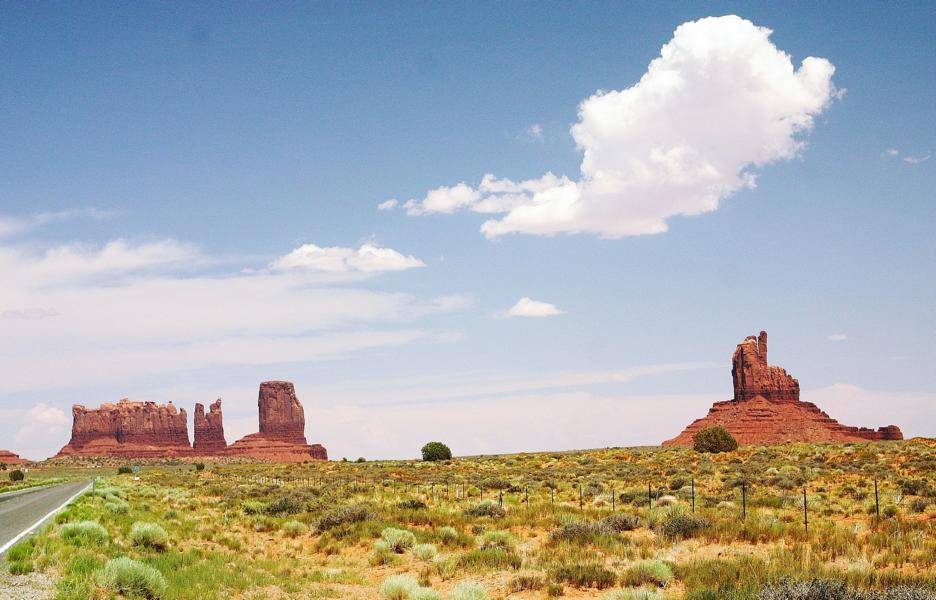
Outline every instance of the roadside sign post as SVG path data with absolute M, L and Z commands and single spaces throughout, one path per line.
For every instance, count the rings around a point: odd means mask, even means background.
M 133 469 L 134 477 L 134 481 L 140 481 L 140 475 L 139 477 L 140 469 L 139 465 L 134 465 Z

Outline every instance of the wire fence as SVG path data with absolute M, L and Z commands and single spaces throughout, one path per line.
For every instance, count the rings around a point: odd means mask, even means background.
M 627 508 L 649 510 L 682 502 L 692 512 L 717 509 L 723 514 L 734 512 L 740 521 L 747 520 L 750 508 L 801 511 L 802 526 L 808 533 L 811 518 L 837 516 L 879 518 L 890 515 L 882 507 L 899 506 L 905 496 L 898 490 L 891 489 L 885 494 L 878 479 L 865 479 L 866 492 L 851 485 L 837 486 L 839 500 L 848 499 L 848 509 L 833 500 L 833 488 L 826 482 L 814 482 L 815 489 L 811 492 L 808 485 L 779 488 L 765 484 L 755 484 L 745 481 L 727 491 L 706 485 L 700 489 L 695 477 L 683 486 L 680 480 L 655 484 L 650 480 L 641 492 L 634 481 L 587 481 L 548 483 L 539 480 L 532 482 L 498 482 L 492 485 L 489 480 L 472 481 L 463 478 L 434 481 L 413 480 L 393 477 L 356 478 L 326 475 L 295 477 L 226 473 L 222 471 L 207 473 L 208 478 L 286 488 L 319 488 L 341 497 L 417 499 L 428 504 L 457 503 L 490 501 L 507 508 L 545 509 L 586 512 L 618 511 Z

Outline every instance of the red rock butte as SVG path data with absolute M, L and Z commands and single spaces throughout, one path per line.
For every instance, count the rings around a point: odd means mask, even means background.
M 762 331 L 759 336 L 749 336 L 737 346 L 732 359 L 733 399 L 715 403 L 706 416 L 693 422 L 675 438 L 663 442 L 664 446 L 692 446 L 695 433 L 707 427 L 722 426 L 731 433 L 740 444 L 757 445 L 769 445 L 798 442 L 821 443 L 857 442 L 883 440 L 903 440 L 902 432 L 897 426 L 891 425 L 876 430 L 842 425 L 830 417 L 813 403 L 800 401 L 799 382 L 778 366 L 770 366 L 767 362 L 767 333 Z
M 202 403 L 195 403 L 194 422 L 194 437 L 193 450 L 196 455 L 212 455 L 223 451 L 227 445 L 224 435 L 221 408 L 221 399 L 219 398 L 209 406 L 209 411 L 206 416 Z
M 10 451 L 6 450 L 0 450 L 0 464 L 9 464 L 13 465 L 22 464 L 29 462 L 28 460 L 24 459 Z
M 283 381 L 269 381 L 261 383 L 258 398 L 259 420 L 259 432 L 242 438 L 226 448 L 224 454 L 230 456 L 245 456 L 277 462 L 302 462 L 310 460 L 327 460 L 327 453 L 324 447 L 318 444 L 309 445 L 304 432 L 305 427 L 304 410 L 299 401 L 292 383 Z
M 95 409 L 88 409 L 81 405 L 74 405 L 72 409 L 73 423 L 71 438 L 67 445 L 62 448 L 56 456 L 114 456 L 137 457 L 168 457 L 187 456 L 192 454 L 187 428 L 187 416 L 184 409 L 178 409 L 171 403 L 160 405 L 153 402 L 137 402 L 124 399 L 114 404 L 106 403 Z

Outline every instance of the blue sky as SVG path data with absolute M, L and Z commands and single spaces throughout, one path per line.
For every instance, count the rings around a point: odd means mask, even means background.
M 337 456 L 412 457 L 427 438 L 450 439 L 456 454 L 657 443 L 705 412 L 712 400 L 730 398 L 729 358 L 736 342 L 764 328 L 771 333 L 771 359 L 800 379 L 805 397 L 849 425 L 900 425 L 908 435 L 933 435 L 936 428 L 936 322 L 934 170 L 936 143 L 936 12 L 929 3 L 788 5 L 480 3 L 247 4 L 4 4 L 0 10 L 0 270 L 6 283 L 0 290 L 0 446 L 40 459 L 67 442 L 70 406 L 129 398 L 169 401 L 185 408 L 223 396 L 228 441 L 255 430 L 256 385 L 265 378 L 294 380 L 308 414 L 307 433 Z M 674 67 L 699 89 L 668 104 L 648 102 L 649 84 L 631 93 L 642 130 L 617 138 L 609 124 L 617 108 L 599 106 L 597 92 L 633 89 L 681 24 L 734 13 L 773 34 L 727 50 L 723 81 L 689 60 Z M 569 219 L 552 213 L 532 226 L 509 209 L 481 214 L 476 203 L 445 211 L 426 210 L 429 190 L 480 192 L 483 176 L 539 183 L 547 172 L 561 178 L 593 212 Z M 607 205 L 592 184 L 647 148 L 665 148 L 675 138 L 693 140 L 729 190 L 702 212 L 698 177 L 678 186 L 656 173 L 650 192 L 613 177 Z M 798 68 L 808 56 L 826 60 L 811 71 L 822 90 L 779 74 L 768 100 L 752 100 L 734 65 L 750 64 L 751 47 L 772 56 L 771 43 Z M 668 231 L 648 234 L 618 199 L 639 203 L 665 223 Z M 559 314 L 540 318 L 508 315 L 521 297 L 553 305 Z M 812 123 L 787 135 L 768 129 L 774 118 L 807 116 Z M 491 236 L 480 230 L 486 221 L 521 223 L 518 230 Z M 699 27 L 678 38 L 694 49 L 716 30 Z M 580 105 L 590 98 L 594 109 L 575 138 Z M 589 174 L 582 160 L 586 148 L 598 166 Z M 756 176 L 756 187 L 732 181 L 744 173 Z M 695 163 L 682 157 L 675 168 L 686 174 Z M 773 115 L 747 124 L 741 115 Z M 528 189 L 523 204 L 540 206 Z

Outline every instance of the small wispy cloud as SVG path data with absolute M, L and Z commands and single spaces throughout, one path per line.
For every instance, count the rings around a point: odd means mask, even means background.
M 908 164 L 915 165 L 925 162 L 931 158 L 931 154 L 927 153 L 924 155 L 918 155 L 918 156 L 902 154 L 898 149 L 893 148 L 889 148 L 882 153 L 882 157 L 899 159 Z
M 0 215 L 0 237 L 20 234 L 49 224 L 79 219 L 89 219 L 98 221 L 113 217 L 114 213 L 94 207 L 83 207 L 56 211 L 48 211 L 36 213 L 25 217 L 6 216 Z
M 391 210 L 397 207 L 400 202 L 396 199 L 389 199 L 382 202 L 377 205 L 377 209 L 384 211 Z
M 526 128 L 521 135 L 522 138 L 531 141 L 543 141 L 545 136 L 543 127 L 538 123 L 534 123 Z
M 846 341 L 848 338 L 847 334 L 843 333 L 834 333 L 836 334 L 831 334 L 827 336 L 827 340 L 833 342 L 839 342 Z
M 514 304 L 508 311 L 508 315 L 512 317 L 546 317 L 564 314 L 564 311 L 560 310 L 553 304 L 532 299 L 528 297 L 523 297 Z

